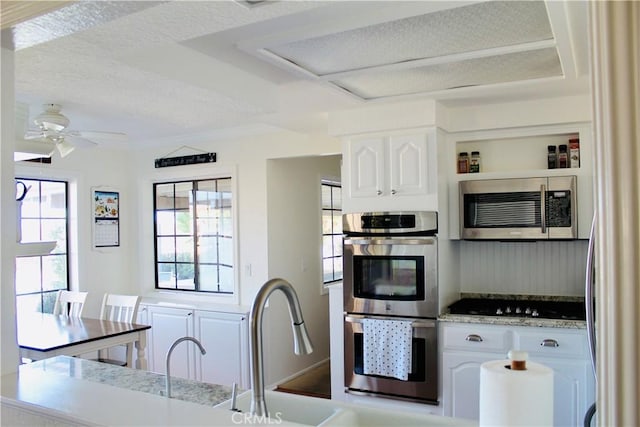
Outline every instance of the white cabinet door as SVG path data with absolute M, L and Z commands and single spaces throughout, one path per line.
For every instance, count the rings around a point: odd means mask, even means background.
M 479 414 L 480 367 L 482 363 L 503 358 L 500 354 L 491 354 L 468 352 L 444 352 L 442 361 L 443 377 L 443 394 L 442 398 L 443 410 L 443 415 L 447 416 L 479 420 Z
M 200 381 L 216 384 L 230 385 L 235 382 L 242 388 L 250 389 L 248 358 L 248 316 L 244 314 L 202 311 L 198 310 L 195 315 L 195 336 L 201 341 L 207 353 L 201 357 L 198 352 L 197 362 Z
M 149 371 L 166 374 L 166 355 L 172 344 L 178 339 L 187 336 L 193 336 L 193 310 L 187 309 L 148 305 L 147 320 L 151 326 L 148 337 L 148 344 L 151 349 L 149 353 Z M 194 343 L 186 341 L 179 344 L 171 354 L 171 375 L 189 379 L 196 379 L 195 368 L 195 352 L 198 351 Z
M 396 196 L 402 196 L 426 194 L 429 190 L 429 181 L 428 142 L 426 134 L 418 134 L 416 135 L 410 135 L 394 136 L 389 138 L 389 160 L 390 194 Z
M 344 188 L 343 212 L 388 211 L 392 206 L 394 211 L 425 210 L 438 210 L 437 189 L 437 174 L 438 152 L 434 131 L 425 131 L 421 133 L 399 135 L 355 138 L 345 143 L 344 156 L 343 184 Z
M 385 177 L 385 137 L 352 140 L 349 144 L 350 172 L 350 184 L 349 193 L 350 197 L 375 197 L 383 195 L 386 190 Z
M 591 365 L 587 362 L 578 362 L 573 360 L 536 359 L 537 362 L 554 370 L 554 427 L 573 427 L 582 425 L 585 413 L 593 401 L 593 397 L 589 400 L 589 388 L 593 388 L 593 384 L 589 387 L 589 375 L 591 371 Z

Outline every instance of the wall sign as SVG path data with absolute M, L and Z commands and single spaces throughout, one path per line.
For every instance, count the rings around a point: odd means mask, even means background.
M 167 157 L 155 159 L 155 168 L 159 168 L 168 167 L 189 165 L 216 162 L 216 153 L 203 153 L 199 154 L 195 154 L 182 156 L 172 157 Z
M 93 212 L 93 243 L 94 247 L 116 247 L 120 245 L 119 238 L 119 217 L 120 213 L 119 192 L 103 190 L 92 190 Z

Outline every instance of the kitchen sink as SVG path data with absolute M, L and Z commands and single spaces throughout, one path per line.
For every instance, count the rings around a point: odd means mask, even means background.
M 265 397 L 266 405 L 270 416 L 261 421 L 280 424 L 283 421 L 304 425 L 315 426 L 321 425 L 342 409 L 332 400 L 309 397 L 281 392 L 265 390 Z M 251 402 L 251 390 L 241 394 L 237 397 L 236 404 L 237 409 L 242 413 L 247 415 L 234 416 L 235 419 L 241 419 L 247 424 L 254 422 L 258 422 L 261 420 L 253 420 L 249 414 Z M 231 409 L 231 401 L 226 401 L 216 406 L 216 408 Z

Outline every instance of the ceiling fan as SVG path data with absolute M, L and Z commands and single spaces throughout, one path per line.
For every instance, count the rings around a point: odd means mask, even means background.
M 76 131 L 67 129 L 71 121 L 67 117 L 60 112 L 62 108 L 59 104 L 43 104 L 44 111 L 34 118 L 33 122 L 37 127 L 37 129 L 27 130 L 24 138 L 27 140 L 36 140 L 53 144 L 63 158 L 70 153 L 77 147 L 92 147 L 98 144 L 92 139 L 126 140 L 127 136 L 123 133 L 113 132 L 83 131 Z

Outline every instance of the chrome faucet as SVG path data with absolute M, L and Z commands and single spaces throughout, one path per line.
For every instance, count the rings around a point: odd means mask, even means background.
M 206 355 L 206 351 L 200 342 L 200 341 L 192 337 L 186 336 L 176 340 L 170 347 L 166 355 L 166 368 L 165 389 L 165 393 L 167 398 L 171 398 L 171 389 L 170 366 L 170 361 L 171 355 L 174 349 L 180 342 L 185 341 L 191 341 L 195 343 L 199 348 L 202 355 Z
M 312 352 L 313 348 L 305 326 L 297 295 L 292 285 L 284 279 L 275 278 L 266 282 L 257 293 L 252 306 L 250 316 L 250 350 L 252 395 L 251 399 L 250 414 L 258 416 L 268 416 L 264 395 L 264 377 L 262 337 L 262 321 L 265 304 L 273 291 L 280 290 L 285 294 L 292 322 L 294 342 L 294 351 L 296 355 L 308 354 Z

